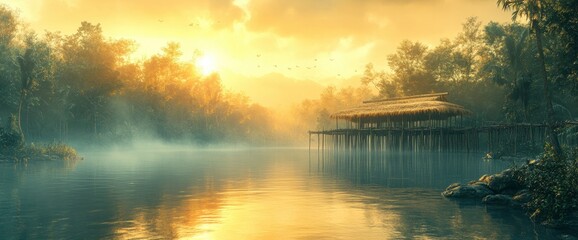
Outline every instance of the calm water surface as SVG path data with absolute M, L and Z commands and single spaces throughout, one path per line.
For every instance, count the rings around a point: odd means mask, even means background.
M 500 172 L 511 164 L 501 161 L 482 161 L 478 155 L 471 156 L 460 154 L 389 154 L 370 161 L 359 157 L 317 160 L 316 156 L 310 160 L 307 149 L 249 149 L 245 150 L 197 151 L 190 150 L 113 152 L 84 152 L 85 160 L 74 162 L 35 162 L 26 164 L 0 163 L 0 239 L 287 239 L 558 239 L 566 236 L 562 233 L 535 225 L 520 212 L 498 207 L 487 207 L 475 201 L 454 201 L 440 197 L 440 192 L 452 182 L 466 182 L 486 173 Z

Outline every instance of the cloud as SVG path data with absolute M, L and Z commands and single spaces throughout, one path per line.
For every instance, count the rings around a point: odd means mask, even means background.
M 481 15 L 480 20 L 498 19 L 507 19 L 495 4 L 477 0 L 379 0 L 319 0 L 315 1 L 305 0 L 279 1 L 269 0 L 251 0 L 247 7 L 250 14 L 250 19 L 246 24 L 249 31 L 259 33 L 267 32 L 279 37 L 294 39 L 296 44 L 302 46 L 300 50 L 313 52 L 318 51 L 322 52 L 343 47 L 341 43 L 343 39 L 349 39 L 351 49 L 373 43 L 377 46 L 387 45 L 389 50 L 394 49 L 397 44 L 405 39 L 425 42 L 429 44 L 436 44 L 439 39 L 446 37 L 453 37 L 461 28 L 461 23 L 468 17 Z M 385 56 L 387 52 L 380 53 Z
M 94 23 L 101 23 L 105 29 L 113 29 L 120 27 L 125 29 L 129 26 L 138 28 L 169 29 L 175 27 L 199 27 L 199 23 L 209 24 L 214 29 L 230 28 L 235 22 L 241 21 L 246 17 L 244 11 L 229 0 L 166 0 L 161 2 L 154 0 L 124 1 L 114 0 L 100 0 L 96 1 L 86 0 L 50 0 L 32 2 L 25 6 L 28 10 L 33 11 L 29 15 L 49 30 L 65 28 L 69 31 L 72 24 L 79 25 L 80 21 L 88 21 Z

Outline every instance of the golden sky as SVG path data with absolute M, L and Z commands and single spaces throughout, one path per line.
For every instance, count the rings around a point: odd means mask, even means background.
M 361 74 L 365 64 L 372 62 L 378 67 L 386 67 L 386 56 L 394 51 L 400 42 L 405 39 L 422 42 L 431 46 L 438 45 L 440 38 L 454 38 L 461 29 L 461 25 L 469 16 L 477 16 L 484 24 L 490 21 L 505 22 L 510 20 L 510 14 L 496 7 L 496 0 L 234 0 L 50 0 L 0 0 L 0 2 L 17 9 L 21 18 L 37 31 L 60 31 L 64 34 L 70 34 L 76 31 L 82 21 L 101 24 L 104 34 L 113 38 L 126 38 L 135 40 L 139 45 L 137 57 L 154 54 L 171 41 L 180 43 L 185 54 L 184 59 L 191 59 L 195 48 L 210 56 L 226 82 L 235 78 L 263 76 L 272 73 L 279 73 L 294 79 L 312 80 L 322 84 L 354 77 Z

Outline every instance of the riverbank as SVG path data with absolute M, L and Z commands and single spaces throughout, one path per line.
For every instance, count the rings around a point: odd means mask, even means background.
M 68 145 L 61 143 L 41 144 L 37 145 L 33 143 L 16 148 L 6 149 L 0 155 L 0 161 L 8 161 L 17 162 L 35 160 L 65 160 L 63 161 L 77 160 L 81 159 L 76 150 L 72 147 Z
M 574 234 L 578 234 L 578 181 L 575 176 L 578 172 L 577 150 L 567 152 L 564 157 L 556 157 L 548 145 L 544 152 L 534 160 L 530 160 L 520 166 L 515 166 L 495 174 L 482 176 L 478 179 L 465 183 L 454 183 L 448 186 L 442 193 L 445 198 L 468 199 L 480 199 L 481 203 L 488 205 L 500 205 L 526 212 L 533 221 L 552 228 L 566 229 Z

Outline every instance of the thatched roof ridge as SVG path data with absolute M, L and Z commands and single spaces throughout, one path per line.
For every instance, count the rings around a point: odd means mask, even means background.
M 368 100 L 362 102 L 365 103 L 382 102 L 389 101 L 403 101 L 407 100 L 410 101 L 423 98 L 432 99 L 443 101 L 447 101 L 445 97 L 446 96 L 448 95 L 448 92 L 444 92 L 442 93 L 438 93 L 424 94 L 408 96 L 403 97 L 387 98 L 384 99 Z
M 436 94 L 426 94 L 400 98 L 366 101 L 361 105 L 347 109 L 342 110 L 332 114 L 332 118 L 352 120 L 356 122 L 360 120 L 373 122 L 386 120 L 393 121 L 407 121 L 412 120 L 416 121 L 423 120 L 446 119 L 449 117 L 461 115 L 469 115 L 471 112 L 459 105 L 448 102 L 445 97 L 448 93 L 440 93 Z

